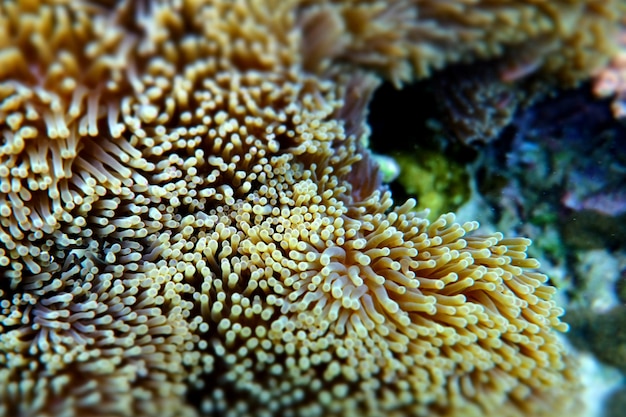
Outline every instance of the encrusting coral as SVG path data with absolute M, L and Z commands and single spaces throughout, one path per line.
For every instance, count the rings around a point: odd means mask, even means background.
M 243 416 L 390 415 L 469 416 L 574 415 L 577 380 L 555 332 L 566 330 L 544 275 L 534 272 L 539 263 L 526 257 L 527 239 L 475 234 L 477 223 L 457 224 L 450 213 L 431 223 L 412 211 L 413 201 L 396 208 L 363 144 L 369 131 L 364 121 L 367 102 L 378 83 L 373 68 L 397 83 L 409 79 L 408 61 L 420 76 L 451 61 L 500 55 L 502 48 L 544 36 L 586 55 L 586 43 L 573 38 L 575 21 L 590 19 L 588 10 L 612 22 L 612 2 L 576 1 L 541 3 L 454 2 L 142 1 L 4 1 L 0 7 L 0 326 L 0 414 L 39 416 Z M 607 39 L 611 24 L 588 35 Z M 561 72 L 577 77 L 578 67 Z

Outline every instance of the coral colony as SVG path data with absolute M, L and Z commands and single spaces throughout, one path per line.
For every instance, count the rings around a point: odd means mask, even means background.
M 379 177 L 377 164 L 365 145 L 369 131 L 365 118 L 369 98 L 382 79 L 400 86 L 453 63 L 497 59 L 510 64 L 509 79 L 531 71 L 547 81 L 570 85 L 587 76 L 612 50 L 619 5 L 615 0 L 477 1 L 138 0 L 62 1 L 15 0 L 0 4 L 0 416 L 577 416 L 577 368 L 556 334 L 567 329 L 537 261 L 526 256 L 529 239 L 481 233 L 476 222 L 458 224 L 450 213 L 430 222 L 412 209 L 415 201 L 395 201 Z

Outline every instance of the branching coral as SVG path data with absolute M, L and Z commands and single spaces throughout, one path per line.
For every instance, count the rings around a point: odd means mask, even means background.
M 369 131 L 364 121 L 365 107 L 379 80 L 368 72 L 373 67 L 397 81 L 406 79 L 405 62 L 413 61 L 419 75 L 448 62 L 498 54 L 501 47 L 541 35 L 561 33 L 560 20 L 587 8 L 585 1 L 538 7 L 524 2 L 508 11 L 450 2 L 399 3 L 385 11 L 380 4 L 263 1 L 210 2 L 4 2 L 0 9 L 0 95 L 0 177 L 0 415 L 69 415 L 373 415 L 557 415 L 574 410 L 570 395 L 577 387 L 568 359 L 554 332 L 565 330 L 545 276 L 535 272 L 537 261 L 526 258 L 527 239 L 475 234 L 477 223 L 456 224 L 451 213 L 431 223 L 412 211 L 413 201 L 396 208 L 363 144 Z M 409 36 L 392 37 L 389 24 L 408 10 Z M 380 33 L 358 25 L 369 15 L 385 20 Z M 351 34 L 336 49 L 329 43 L 339 32 Z M 500 33 L 501 21 L 511 25 L 512 40 Z M 532 22 L 536 30 L 518 31 Z M 382 43 L 368 43 L 374 33 Z

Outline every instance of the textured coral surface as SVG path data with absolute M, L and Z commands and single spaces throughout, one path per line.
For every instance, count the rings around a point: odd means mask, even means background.
M 506 55 L 506 47 L 530 45 L 541 36 L 543 46 L 521 60 L 567 82 L 580 78 L 608 42 L 615 3 L 602 1 L 417 1 L 413 2 L 293 1 L 32 1 L 2 1 L 0 12 L 0 416 L 311 416 L 388 415 L 469 416 L 574 415 L 576 375 L 555 332 L 567 329 L 537 261 L 526 256 L 529 239 L 479 234 L 475 221 L 459 225 L 451 213 L 431 222 L 412 211 L 414 201 L 396 206 L 364 144 L 367 140 L 366 106 L 381 74 L 397 84 L 452 62 Z M 576 24 L 591 28 L 582 37 Z

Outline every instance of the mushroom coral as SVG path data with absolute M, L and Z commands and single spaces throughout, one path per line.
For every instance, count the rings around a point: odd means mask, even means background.
M 545 38 L 574 54 L 595 54 L 571 31 L 576 21 L 607 21 L 587 36 L 609 39 L 614 2 L 583 1 L 535 2 L 452 1 L 376 2 L 248 1 L 4 1 L 0 6 L 0 346 L 0 414 L 30 416 L 302 416 L 335 415 L 522 416 L 576 415 L 576 370 L 555 332 L 567 329 L 537 261 L 526 257 L 527 239 L 476 233 L 477 222 L 458 224 L 450 213 L 431 223 L 413 210 L 414 200 L 396 207 L 364 145 L 367 139 L 366 106 L 382 75 L 398 83 L 410 79 L 406 64 L 412 61 L 417 77 L 453 61 L 477 59 L 500 54 L 506 47 Z M 572 78 L 589 65 L 581 59 L 562 68 L 551 54 L 545 67 Z

